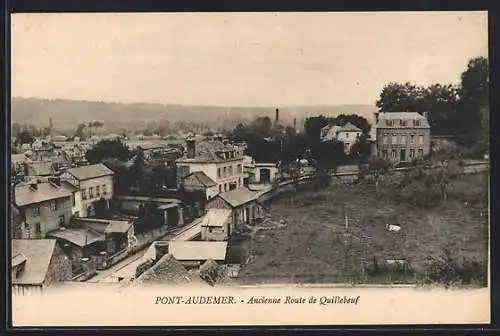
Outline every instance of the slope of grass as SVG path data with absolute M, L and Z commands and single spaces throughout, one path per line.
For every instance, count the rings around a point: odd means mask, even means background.
M 423 280 L 431 257 L 438 257 L 446 247 L 454 252 L 459 259 L 464 258 L 486 262 L 488 250 L 488 216 L 481 216 L 481 211 L 487 214 L 486 205 L 465 206 L 461 200 L 451 197 L 446 203 L 431 209 L 423 210 L 390 198 L 379 197 L 372 186 L 364 185 L 347 186 L 331 187 L 320 190 L 310 190 L 284 196 L 271 205 L 268 219 L 261 225 L 268 226 L 256 231 L 252 247 L 253 259 L 241 270 L 239 281 L 243 283 L 293 283 L 338 282 L 389 283 L 399 282 L 412 283 Z M 364 271 L 373 264 L 373 260 L 384 261 L 388 259 L 405 259 L 414 271 L 407 274 L 368 274 Z M 385 229 L 386 223 L 400 225 L 402 230 L 396 234 Z M 475 185 L 476 181 L 470 177 L 461 182 Z M 345 208 L 348 214 L 348 230 L 345 229 Z

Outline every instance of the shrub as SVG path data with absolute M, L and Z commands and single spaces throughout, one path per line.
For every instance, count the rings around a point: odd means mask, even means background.
M 471 284 L 483 286 L 487 286 L 487 266 L 485 262 L 468 259 L 464 257 L 460 259 L 456 252 L 452 252 L 449 248 L 445 248 L 441 256 L 437 257 L 430 257 L 428 265 L 426 267 L 426 282 L 433 283 L 444 284 L 445 286 Z

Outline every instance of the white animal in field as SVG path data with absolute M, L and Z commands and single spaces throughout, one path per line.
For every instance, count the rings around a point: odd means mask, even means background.
M 386 224 L 386 229 L 392 232 L 399 232 L 401 228 L 400 226 L 396 225 Z

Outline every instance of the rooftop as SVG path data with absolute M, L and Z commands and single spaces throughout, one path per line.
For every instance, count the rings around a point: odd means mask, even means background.
M 66 170 L 69 174 L 73 175 L 76 179 L 81 180 L 85 180 L 105 176 L 112 175 L 115 173 L 103 164 L 99 163 L 100 164 L 96 164 L 90 165 L 77 167 Z
M 166 254 L 154 265 L 149 269 L 139 276 L 134 282 L 134 284 L 148 283 L 161 284 L 185 284 L 191 282 L 191 278 L 189 273 L 183 265 L 170 254 Z
M 30 176 L 49 176 L 55 174 L 55 170 L 52 163 L 48 161 L 29 161 L 31 162 L 26 162 L 24 163 L 27 171 L 27 175 Z
M 361 129 L 350 122 L 349 122 L 340 128 L 340 131 L 350 131 L 361 132 Z
M 204 261 L 210 259 L 217 260 L 215 261 L 225 260 L 227 247 L 228 242 L 222 241 L 171 241 L 169 244 L 169 253 L 176 259 L 182 261 Z
M 421 114 L 417 112 L 380 112 L 378 115 L 378 121 L 375 128 L 386 128 L 390 127 L 399 128 L 430 128 L 427 118 Z M 410 123 L 408 123 L 404 126 L 396 122 L 393 126 L 388 126 L 386 122 L 387 120 L 396 121 L 400 120 L 403 121 L 413 121 Z M 417 126 L 413 124 L 414 119 L 416 121 L 420 121 L 419 125 Z
M 219 140 L 205 140 L 196 142 L 195 157 L 193 158 L 188 158 L 186 153 L 182 158 L 177 161 L 181 162 L 220 162 L 237 159 L 241 159 L 241 157 L 233 146 L 225 144 Z M 235 156 L 231 158 L 224 158 L 218 155 L 219 152 L 235 152 Z
M 226 192 L 222 193 L 218 195 L 220 197 L 234 208 L 247 203 L 258 199 L 259 193 L 252 191 L 245 187 L 241 187 L 243 188 L 239 188 Z
M 62 228 L 49 232 L 47 235 L 48 237 L 61 239 L 69 242 L 80 247 L 84 247 L 92 244 L 96 242 L 105 240 L 104 234 L 95 231 L 87 228 Z
M 189 177 L 187 176 L 192 176 L 198 180 L 202 185 L 208 188 L 209 187 L 217 186 L 217 183 L 214 181 L 203 172 L 199 171 L 197 171 L 187 175 L 185 178 Z
M 14 192 L 15 204 L 18 206 L 23 206 L 33 204 L 60 198 L 69 197 L 73 194 L 65 187 L 61 186 L 48 182 L 35 183 L 36 189 L 35 189 L 29 184 L 20 184 L 14 187 Z
M 207 212 L 204 217 L 203 217 L 201 226 L 210 227 L 219 227 L 223 226 L 225 222 L 231 215 L 231 210 L 227 209 L 208 209 Z
M 12 239 L 12 261 L 13 267 L 17 262 L 18 266 L 21 262 L 25 262 L 24 270 L 14 279 L 12 280 L 13 284 L 39 285 L 43 284 L 56 244 L 56 240 L 52 239 Z

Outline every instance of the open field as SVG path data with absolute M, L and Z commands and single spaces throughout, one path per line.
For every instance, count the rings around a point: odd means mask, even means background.
M 333 186 L 318 190 L 309 190 L 283 195 L 270 206 L 269 217 L 255 227 L 251 261 L 241 270 L 238 281 L 243 284 L 258 283 L 325 283 L 346 282 L 369 283 L 416 283 L 423 280 L 430 257 L 437 257 L 442 254 L 444 248 L 449 248 L 459 260 L 463 257 L 487 263 L 488 249 L 488 205 L 479 203 L 465 205 L 460 196 L 448 198 L 447 202 L 430 209 L 420 209 L 409 204 L 404 204 L 389 197 L 378 196 L 373 186 L 359 184 L 351 186 Z M 397 277 L 392 274 L 367 274 L 364 270 L 366 266 L 373 265 L 375 259 L 379 261 L 404 259 L 409 262 L 414 272 Z M 459 183 L 468 185 L 478 193 L 487 193 L 487 188 L 478 188 L 480 175 L 465 176 Z M 401 231 L 394 233 L 386 229 L 385 224 L 401 225 Z M 348 229 L 345 228 L 345 208 L 348 215 Z

